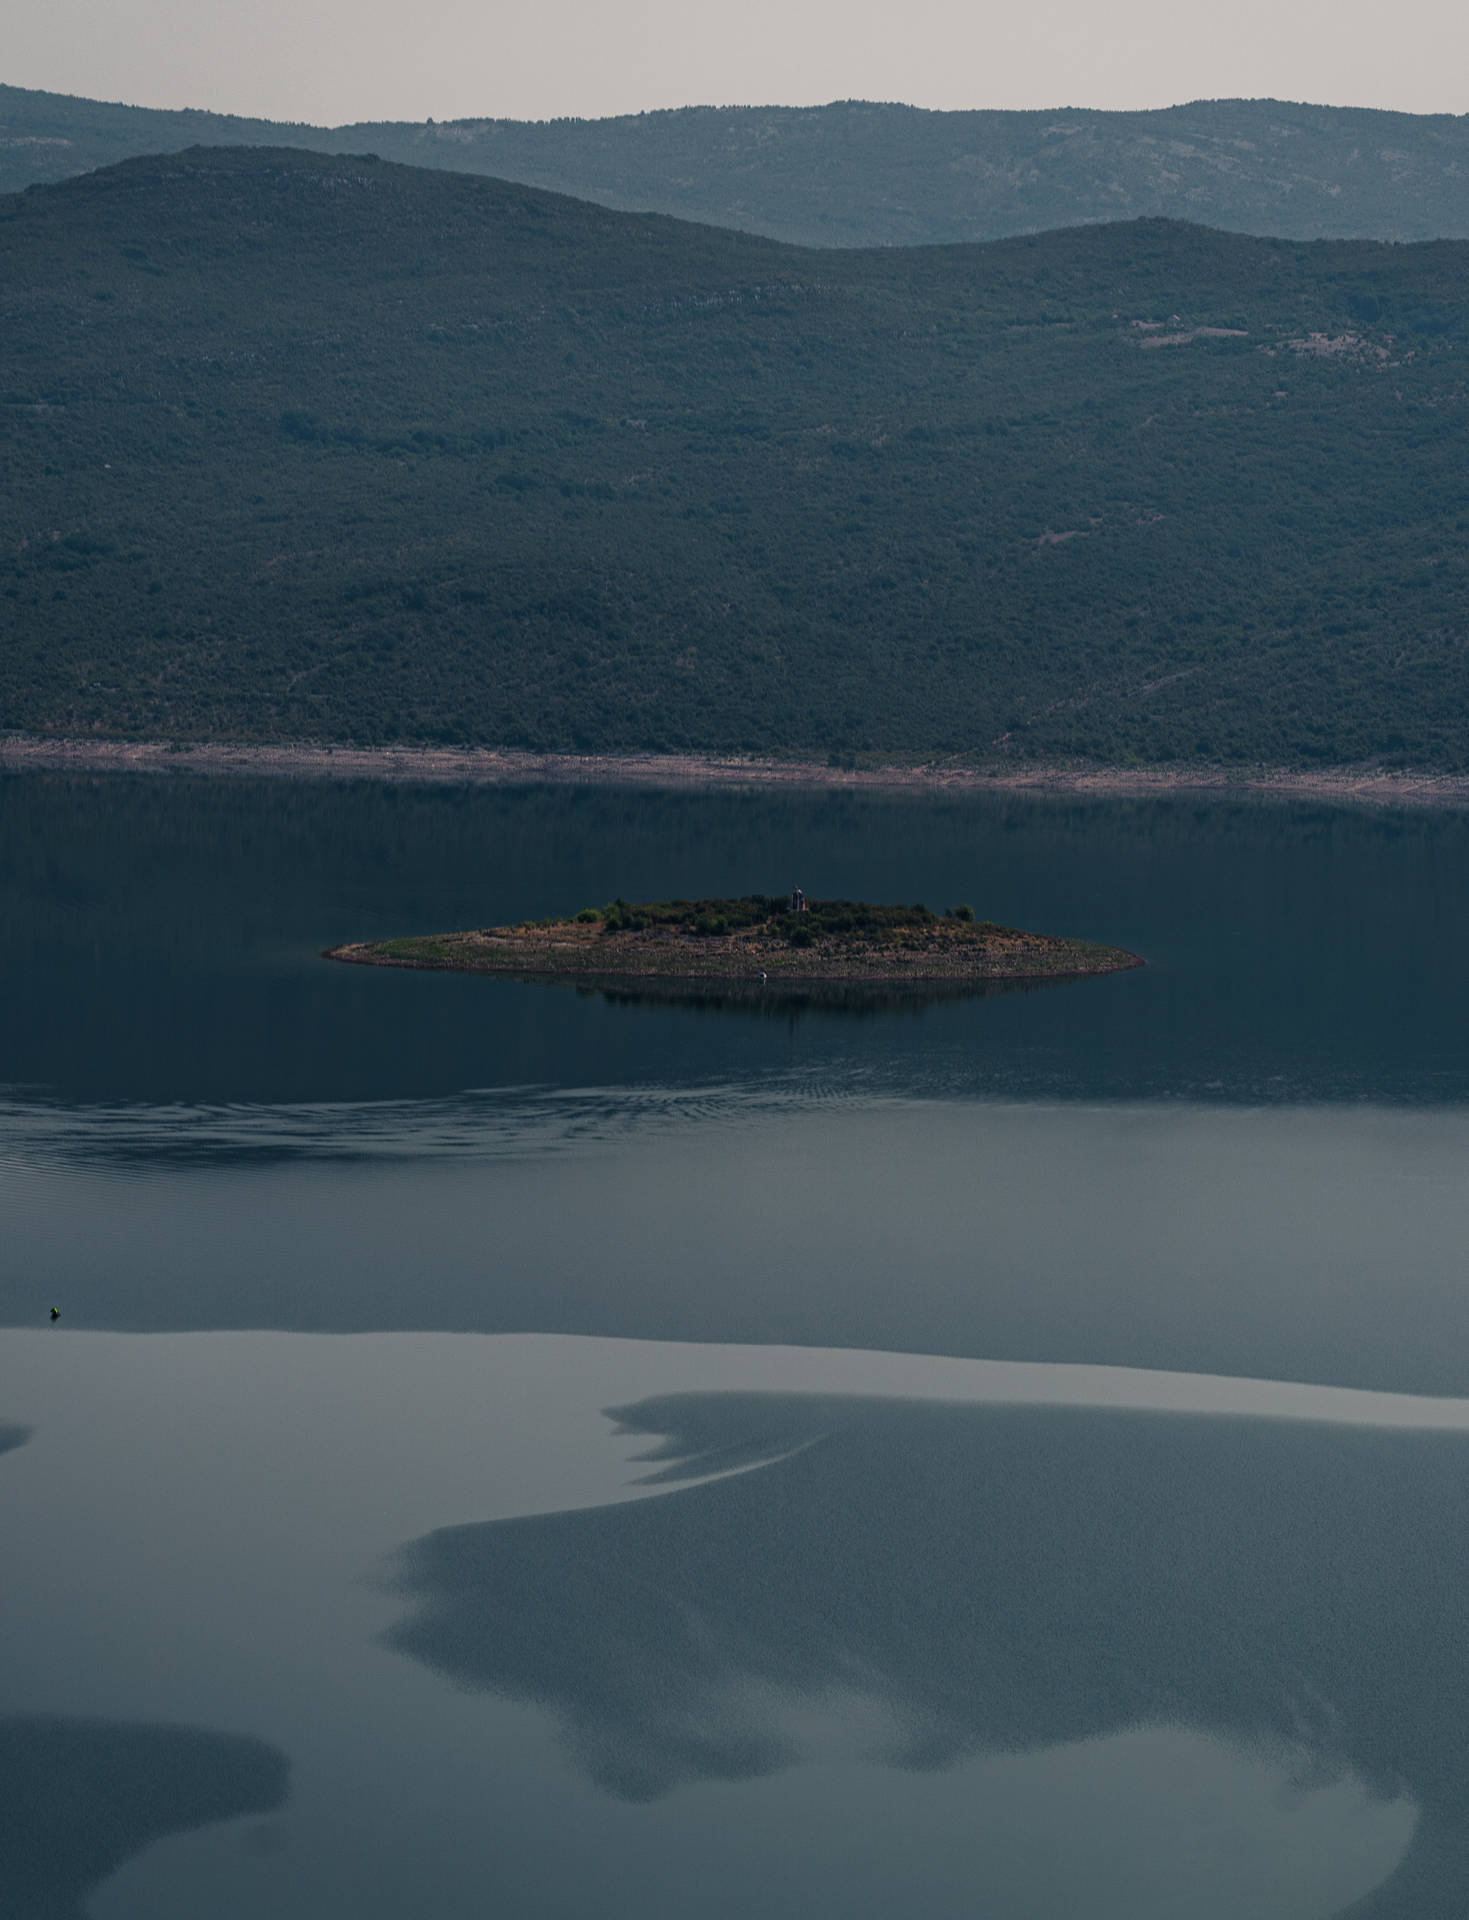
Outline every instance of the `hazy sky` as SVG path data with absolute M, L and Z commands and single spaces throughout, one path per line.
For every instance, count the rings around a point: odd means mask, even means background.
M 1424 0 L 1385 10 L 1378 0 L 1118 0 L 904 0 L 746 0 L 739 6 L 691 0 L 228 0 L 7 0 L 0 38 L 0 78 L 16 84 L 159 106 L 192 106 L 325 123 L 384 118 L 594 115 L 697 103 L 810 103 L 857 96 L 939 107 L 1155 106 L 1201 97 L 1265 96 L 1427 111 L 1469 111 L 1469 0 Z

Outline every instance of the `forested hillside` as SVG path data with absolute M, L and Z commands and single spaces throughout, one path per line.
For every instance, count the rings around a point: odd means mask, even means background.
M 481 178 L 282 151 L 217 149 L 135 162 L 0 202 L 0 726 L 172 737 L 455 740 L 592 750 L 709 748 L 845 756 L 1469 764 L 1469 245 L 1280 244 L 1159 221 L 1088 228 L 970 248 L 820 252 L 593 206 Z
M 1400 238 L 1469 237 L 1469 115 L 1419 115 L 1263 101 L 1212 101 L 1132 114 L 1089 110 L 932 112 L 899 105 L 846 101 L 819 107 L 692 108 L 597 120 L 360 123 L 334 129 L 280 124 L 200 111 L 168 113 L 0 86 L 0 191 L 63 178 L 134 155 L 178 151 L 195 144 L 288 145 L 331 152 L 370 151 L 399 162 L 495 175 L 625 209 L 658 211 L 810 245 L 854 247 L 976 241 L 1094 221 L 1163 215 L 1266 236 Z

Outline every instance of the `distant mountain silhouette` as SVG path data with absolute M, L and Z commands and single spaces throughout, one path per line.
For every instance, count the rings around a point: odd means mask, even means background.
M 1324 1780 L 1350 1773 L 1385 1796 L 1410 1795 L 1421 1815 L 1413 1843 L 1391 1880 L 1351 1911 L 1362 1920 L 1461 1920 L 1469 1905 L 1469 1606 L 1461 1571 L 1469 1525 L 1469 1437 L 1193 1417 L 733 1394 L 670 1396 L 618 1411 L 626 1430 L 667 1437 L 652 1455 L 657 1479 L 725 1473 L 700 1485 L 608 1507 L 441 1530 L 404 1548 L 397 1568 L 414 1608 L 387 1643 L 463 1685 L 538 1704 L 556 1717 L 577 1760 L 612 1795 L 644 1801 L 691 1780 L 735 1780 L 797 1763 L 800 1753 L 760 1701 L 863 1692 L 890 1711 L 894 1767 L 942 1768 L 972 1755 L 1032 1749 L 1150 1725 L 1173 1725 L 1271 1750 Z
M 1051 110 L 934 112 L 895 104 L 846 101 L 815 107 L 697 107 L 604 119 L 529 122 L 489 119 L 318 127 L 198 111 L 162 111 L 0 86 L 0 191 L 64 177 L 137 154 L 177 151 L 195 144 L 297 146 L 332 152 L 368 150 L 410 164 L 487 174 L 562 191 L 622 209 L 659 211 L 811 245 L 864 246 L 983 240 L 1086 222 L 1166 215 L 1245 232 L 1286 236 L 1409 239 L 1469 236 L 1469 116 L 1417 115 L 1266 100 L 1205 101 L 1150 111 Z

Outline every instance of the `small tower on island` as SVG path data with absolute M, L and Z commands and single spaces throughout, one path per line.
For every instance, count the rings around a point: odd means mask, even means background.
M 807 911 L 806 898 L 801 888 L 793 887 L 790 897 L 789 912 L 797 914 Z

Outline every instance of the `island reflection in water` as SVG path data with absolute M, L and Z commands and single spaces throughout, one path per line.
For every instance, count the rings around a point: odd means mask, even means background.
M 194 1728 L 38 1715 L 0 1716 L 0 1910 L 8 1920 L 83 1920 L 85 1897 L 127 1861 L 163 1837 L 246 1815 L 273 1813 L 286 1802 L 290 1764 L 278 1750 L 258 1740 Z
M 549 975 L 511 977 L 573 987 L 579 997 L 627 1007 L 667 1007 L 722 1014 L 742 1014 L 794 1023 L 809 1015 L 864 1017 L 921 1013 L 931 1006 L 1043 991 L 1107 976 L 1066 976 L 1017 980 L 933 980 L 875 985 L 854 981 L 809 981 L 798 986 L 748 980 L 655 977 L 634 981 L 624 977 L 562 979 Z
M 1469 1910 L 1469 1612 L 1459 1574 L 1469 1506 L 1469 1445 L 1463 1436 L 1076 1409 L 1024 1409 L 763 1394 L 703 1394 L 650 1399 L 616 1414 L 625 1429 L 665 1437 L 652 1453 L 658 1480 L 720 1476 L 633 1503 L 437 1530 L 401 1549 L 395 1576 L 417 1609 L 387 1634 L 388 1644 L 462 1685 L 541 1705 L 555 1716 L 580 1766 L 611 1795 L 646 1802 L 688 1781 L 749 1779 L 800 1760 L 787 1708 L 858 1693 L 885 1712 L 891 1765 L 922 1770 L 1152 1725 L 1177 1726 L 1278 1757 L 1315 1784 L 1352 1775 L 1385 1799 L 1408 1795 L 1420 1813 L 1413 1844 L 1390 1880 L 1349 1911 L 1365 1920 L 1448 1920 Z

